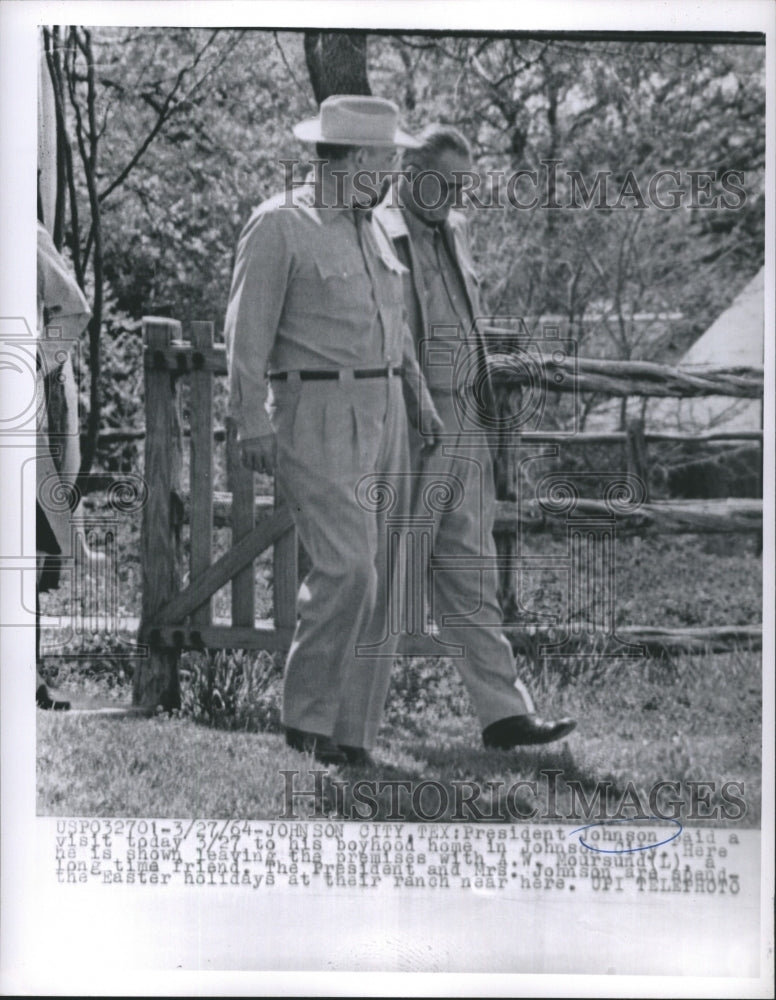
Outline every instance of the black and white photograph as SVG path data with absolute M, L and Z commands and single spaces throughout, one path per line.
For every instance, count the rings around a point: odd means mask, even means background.
M 0 6 L 2 49 L 2 539 L 2 992 L 23 994 L 773 996 L 774 6 L 688 3 L 327 4 L 6 3 Z

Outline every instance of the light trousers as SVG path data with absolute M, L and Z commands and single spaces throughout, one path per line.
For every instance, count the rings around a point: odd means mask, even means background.
M 390 624 L 391 585 L 400 579 L 401 544 L 388 544 L 392 526 L 408 509 L 410 496 L 408 438 L 400 377 L 353 380 L 272 382 L 269 416 L 277 437 L 277 483 L 282 498 L 289 506 L 300 538 L 312 565 L 300 588 L 297 604 L 298 620 L 284 671 L 283 725 L 335 738 L 342 745 L 372 748 L 380 725 L 399 634 Z
M 435 396 L 434 401 L 448 433 L 447 442 L 430 455 L 421 452 L 421 437 L 410 429 L 413 482 L 413 513 L 418 519 L 432 515 L 431 540 L 431 562 L 449 559 L 456 568 L 432 568 L 430 585 L 432 617 L 439 630 L 438 639 L 461 648 L 463 655 L 452 658 L 477 712 L 482 727 L 509 716 L 534 712 L 534 704 L 526 687 L 518 677 L 515 658 L 509 641 L 504 634 L 502 614 L 497 597 L 496 551 L 492 533 L 495 513 L 495 492 L 491 454 L 486 443 L 474 444 L 466 434 L 454 435 L 458 424 L 451 396 Z M 449 509 L 430 508 L 427 499 L 436 477 L 440 494 L 450 493 Z

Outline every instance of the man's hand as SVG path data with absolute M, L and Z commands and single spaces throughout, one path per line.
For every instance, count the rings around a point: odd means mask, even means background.
M 259 473 L 274 474 L 276 462 L 276 443 L 274 433 L 261 436 L 247 439 L 240 441 L 242 463 L 248 468 Z
M 421 449 L 424 454 L 432 454 L 440 446 L 445 429 L 444 425 L 432 403 L 429 409 L 424 410 L 421 420 L 424 442 Z

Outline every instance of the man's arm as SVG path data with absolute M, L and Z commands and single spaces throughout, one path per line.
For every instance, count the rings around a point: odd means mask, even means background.
M 413 326 L 422 327 L 422 321 L 418 310 L 411 306 L 406 297 L 414 295 L 412 277 L 413 267 L 406 232 L 403 238 L 392 238 L 390 234 L 391 229 L 380 216 L 378 208 L 376 217 L 393 253 L 406 270 L 405 284 L 404 335 L 402 346 L 403 390 L 409 423 L 427 437 L 422 450 L 433 452 L 441 442 L 444 426 L 438 415 L 417 358 L 416 340 L 423 336 L 422 329 L 413 330 Z
M 423 447 L 424 451 L 434 451 L 441 442 L 444 429 L 443 423 L 438 415 L 427 386 L 425 378 L 417 360 L 414 340 L 409 324 L 405 323 L 405 334 L 403 344 L 403 356 L 402 360 L 404 397 L 410 423 L 419 430 L 425 439 Z
M 283 224 L 276 211 L 258 211 L 243 231 L 239 242 L 225 324 L 229 378 L 230 412 L 235 421 L 245 464 L 257 471 L 271 472 L 274 467 L 274 434 L 265 410 L 267 394 L 266 365 L 274 343 L 283 306 L 290 268 L 291 256 Z

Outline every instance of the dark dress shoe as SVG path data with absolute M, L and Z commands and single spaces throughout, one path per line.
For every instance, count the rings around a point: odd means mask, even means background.
M 369 751 L 364 748 L 344 745 L 340 745 L 340 749 L 344 752 L 348 764 L 363 767 L 372 766 L 374 761 Z
M 69 700 L 62 698 L 55 692 L 50 692 L 45 684 L 40 684 L 36 691 L 36 704 L 40 709 L 65 711 L 70 710 L 71 704 Z
M 482 733 L 484 745 L 489 748 L 495 748 L 505 750 L 518 746 L 550 743 L 567 735 L 576 728 L 576 720 L 568 717 L 553 721 L 543 720 L 534 713 L 504 718 L 486 727 Z
M 298 751 L 306 753 L 312 753 L 316 760 L 321 763 L 335 765 L 342 765 L 347 763 L 347 756 L 343 751 L 330 737 L 287 727 L 285 735 L 287 745 Z

